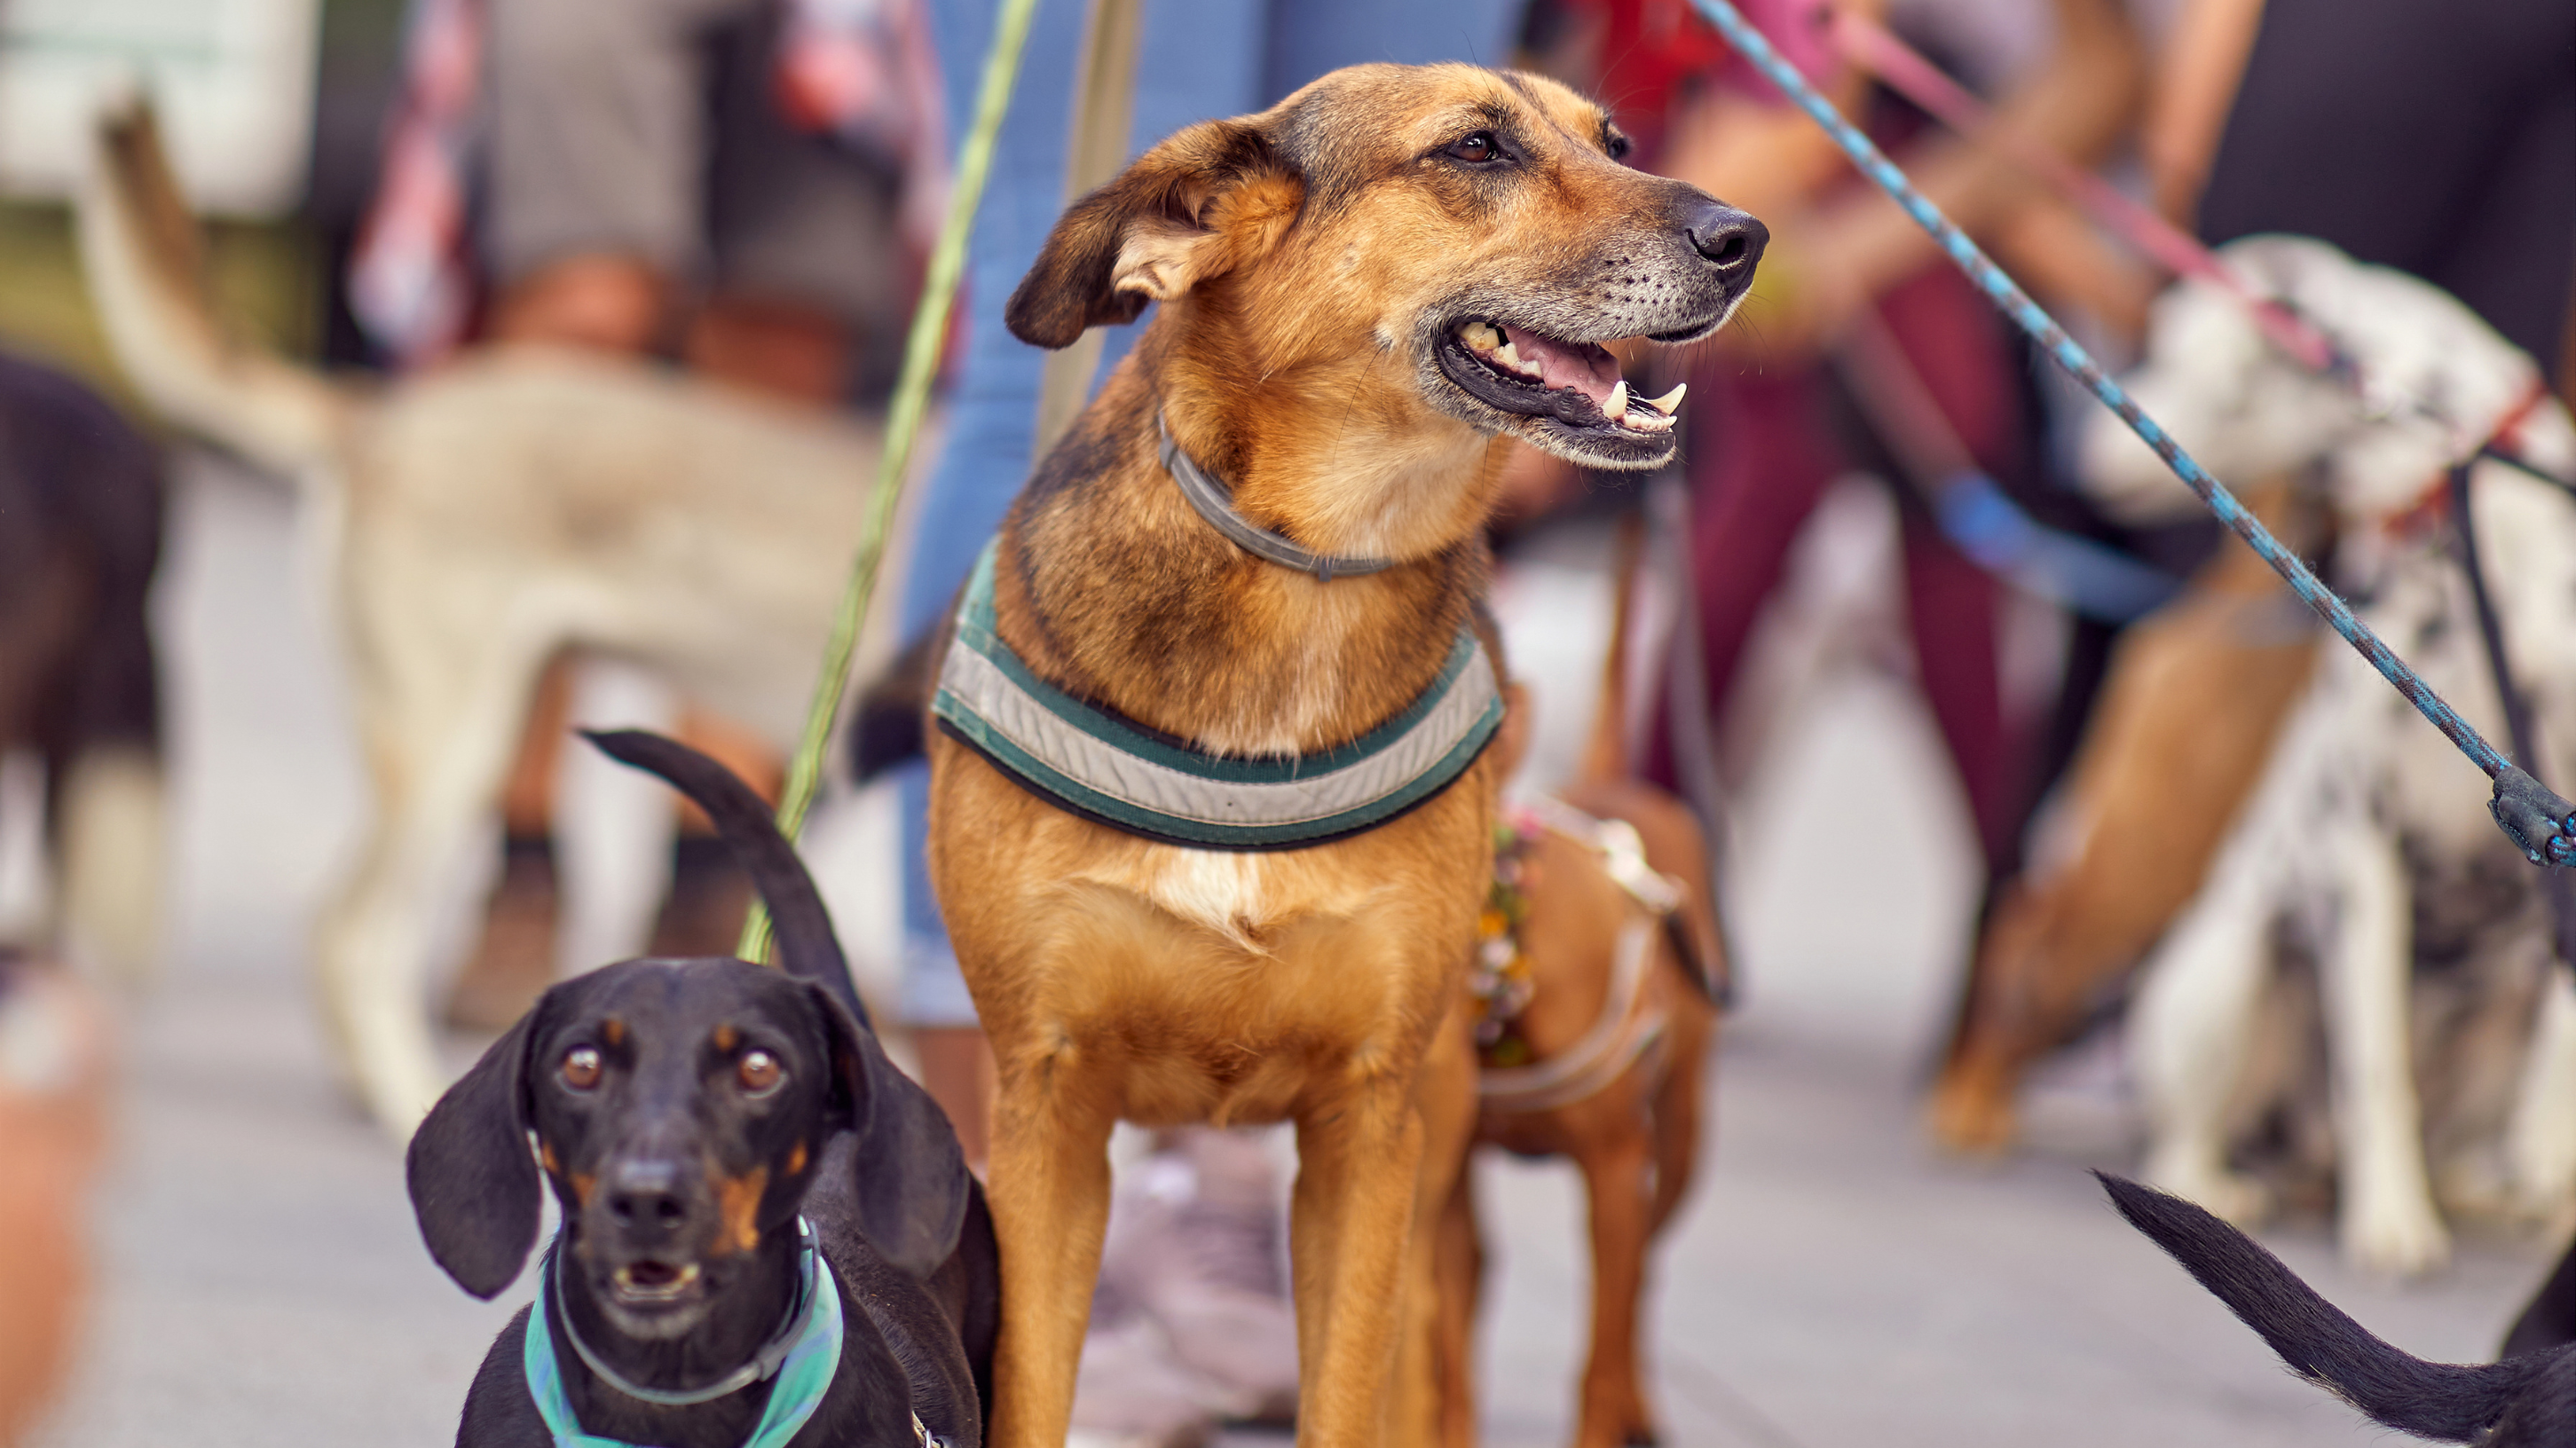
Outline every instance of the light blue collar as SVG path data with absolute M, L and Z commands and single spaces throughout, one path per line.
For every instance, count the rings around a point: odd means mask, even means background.
M 790 1318 L 796 1325 L 784 1340 L 784 1353 L 765 1351 L 754 1359 L 748 1376 L 734 1386 L 688 1399 L 704 1401 L 772 1377 L 775 1381 L 762 1416 L 742 1448 L 782 1448 L 810 1421 L 838 1372 L 845 1331 L 842 1302 L 830 1267 L 816 1247 L 811 1225 L 800 1218 L 801 1248 L 800 1301 Z M 527 1387 L 557 1448 L 646 1448 L 584 1431 L 571 1407 L 556 1354 L 549 1305 L 562 1242 L 559 1235 L 538 1275 L 537 1292 L 525 1334 L 523 1364 Z M 633 1392 L 612 1375 L 601 1374 L 612 1388 Z M 916 1437 L 922 1436 L 916 1416 Z

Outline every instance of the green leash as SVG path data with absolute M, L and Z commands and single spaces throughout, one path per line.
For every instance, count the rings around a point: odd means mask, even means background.
M 947 333 L 973 222 L 1003 121 L 1010 105 L 1037 0 L 1004 0 L 982 73 L 975 116 L 961 152 L 951 203 L 929 265 L 907 340 L 903 366 L 890 409 L 884 449 L 847 584 L 827 645 L 800 742 L 792 760 L 777 816 L 779 829 L 792 842 L 798 837 L 819 785 L 824 756 L 838 717 L 856 644 L 863 628 L 891 523 L 899 502 Z M 754 901 L 736 951 L 746 961 L 767 962 L 772 925 L 764 905 Z

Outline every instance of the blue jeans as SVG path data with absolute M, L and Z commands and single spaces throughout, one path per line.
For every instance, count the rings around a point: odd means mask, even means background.
M 1010 336 L 1002 321 L 1003 304 L 1029 267 L 1064 204 L 1064 167 L 1075 65 L 1087 6 L 1079 0 L 1039 0 L 1017 86 L 976 221 L 964 279 L 965 346 L 948 410 L 947 442 L 922 503 L 900 610 L 907 639 L 938 623 L 1029 472 L 1044 354 Z M 1144 0 L 1131 155 L 1195 121 L 1255 112 L 1329 70 L 1367 61 L 1505 63 L 1524 0 Z M 973 1025 L 975 1012 L 944 932 L 925 866 L 927 768 L 916 762 L 902 772 L 906 1021 L 917 1026 Z M 999 0 L 933 0 L 930 7 L 945 78 L 951 135 L 962 138 L 968 127 Z M 1113 331 L 1104 350 L 1102 376 L 1133 340 L 1134 326 Z

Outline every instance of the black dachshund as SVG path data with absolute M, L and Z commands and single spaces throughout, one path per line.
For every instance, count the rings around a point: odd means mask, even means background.
M 979 1448 L 999 1306 L 997 1257 L 983 1199 L 939 1106 L 889 1062 L 869 1028 L 818 893 L 759 797 L 715 762 L 659 735 L 629 732 L 588 736 L 609 755 L 662 777 L 705 810 L 755 881 L 774 918 L 783 972 L 732 959 L 628 960 L 554 987 L 437 1103 L 410 1144 L 407 1180 L 432 1257 L 470 1293 L 489 1299 L 519 1276 L 540 1230 L 540 1171 L 557 1196 L 565 1225 L 540 1262 L 538 1302 L 501 1333 L 467 1397 L 459 1448 L 546 1448 L 577 1435 L 660 1448 L 809 1448 L 823 1444 Z
M 2427 1363 L 2379 1339 L 2329 1303 L 2251 1238 L 2194 1204 L 2106 1174 L 2097 1173 L 2122 1216 L 2167 1252 L 2264 1339 L 2293 1370 L 2386 1427 L 2438 1441 L 2484 1444 L 2488 1448 L 2568 1448 L 2576 1443 L 2576 1347 L 2558 1347 L 2483 1365 Z

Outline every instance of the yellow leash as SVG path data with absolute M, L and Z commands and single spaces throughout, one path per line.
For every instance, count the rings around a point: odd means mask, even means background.
M 896 513 L 947 334 L 968 241 L 1001 126 L 1010 105 L 1037 0 L 1005 0 L 982 72 L 975 115 L 961 152 L 949 209 L 933 252 L 907 340 L 903 365 L 892 401 L 883 453 L 852 566 L 778 811 L 779 829 L 791 842 L 797 838 L 818 788 L 823 762 L 846 689 L 852 657 L 863 628 L 892 519 Z M 741 959 L 766 963 L 771 941 L 770 919 L 764 906 L 753 903 L 736 950 Z

